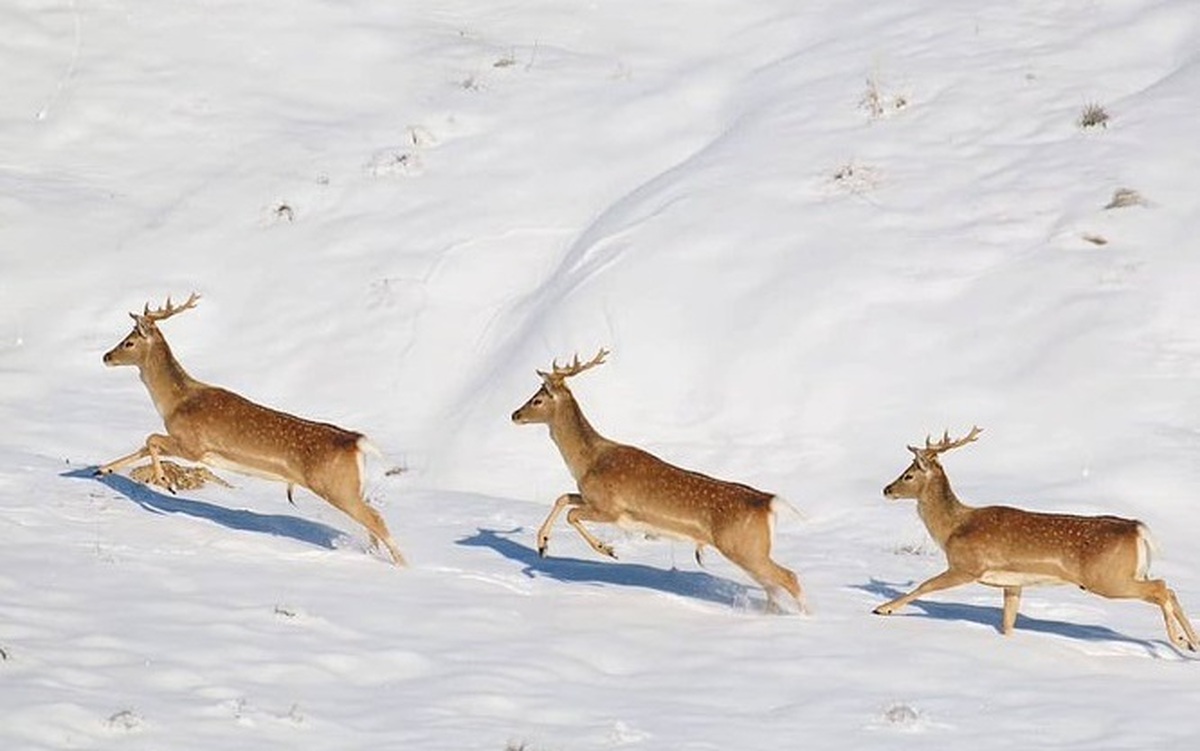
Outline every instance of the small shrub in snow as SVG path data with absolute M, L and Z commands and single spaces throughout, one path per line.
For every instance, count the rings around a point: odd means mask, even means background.
M 1123 208 L 1133 206 L 1145 206 L 1149 204 L 1138 191 L 1126 188 L 1119 188 L 1114 193 L 1109 203 L 1103 207 L 1106 209 Z
M 908 98 L 903 94 L 889 95 L 883 92 L 879 79 L 878 73 L 874 73 L 866 79 L 866 91 L 860 100 L 859 106 L 867 112 L 871 119 L 880 119 L 904 109 L 908 106 Z
M 892 726 L 906 727 L 910 727 L 916 724 L 920 720 L 920 715 L 915 709 L 908 705 L 903 703 L 897 703 L 888 707 L 884 712 L 883 717 L 886 723 Z
M 133 468 L 130 472 L 131 479 L 146 485 L 155 485 L 169 489 L 178 490 L 191 490 L 201 488 L 210 482 L 229 488 L 233 487 L 232 485 L 203 466 L 183 466 L 169 460 L 161 460 L 160 464 L 167 482 L 163 483 L 156 478 L 152 462 Z
M 1103 106 L 1095 103 L 1090 103 L 1085 106 L 1077 120 L 1078 126 L 1083 129 L 1088 129 L 1098 127 L 1106 128 L 1110 118 Z
M 127 731 L 134 731 L 140 729 L 144 723 L 142 719 L 137 713 L 129 709 L 116 712 L 106 720 L 106 724 L 109 728 Z
M 850 161 L 835 170 L 830 179 L 830 185 L 838 192 L 860 195 L 870 192 L 877 188 L 882 181 L 882 174 L 880 170 L 874 167 Z

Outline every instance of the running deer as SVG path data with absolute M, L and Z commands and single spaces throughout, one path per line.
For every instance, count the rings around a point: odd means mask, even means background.
M 151 311 L 147 303 L 142 314 L 130 313 L 135 325 L 131 333 L 102 357 L 107 366 L 135 365 L 165 425 L 167 434 L 150 434 L 141 449 L 99 467 L 96 473 L 105 475 L 149 456 L 156 481 L 174 492 L 160 463 L 160 456 L 170 456 L 287 483 L 290 501 L 293 485 L 304 486 L 367 528 L 373 549 L 382 541 L 398 566 L 405 563 L 380 514 L 365 502 L 363 495 L 363 452 L 371 448 L 364 435 L 325 423 L 314 422 L 256 404 L 237 394 L 193 379 L 176 360 L 157 324 L 195 306 L 200 296 L 193 293 L 183 305 L 175 306 L 168 297 L 165 307 Z
M 938 457 L 945 452 L 975 441 L 981 430 L 974 426 L 967 436 L 952 441 L 947 433 L 935 444 L 927 436 L 925 448 L 908 447 L 915 457 L 911 465 L 882 492 L 888 499 L 916 499 L 919 516 L 945 554 L 948 568 L 909 593 L 876 607 L 874 613 L 888 616 L 925 594 L 973 582 L 1003 588 L 1002 634 L 1009 635 L 1014 627 L 1023 586 L 1071 584 L 1108 598 L 1138 598 L 1160 607 L 1171 643 L 1195 651 L 1198 640 L 1173 591 L 1160 579 L 1148 580 L 1147 575 L 1151 547 L 1147 528 L 1139 521 L 1111 516 L 1084 516 L 1032 512 L 1005 506 L 970 507 L 957 500 Z
M 704 546 L 713 546 L 765 589 L 771 609 L 780 609 L 776 598 L 780 589 L 787 593 L 800 611 L 804 610 L 802 591 L 795 573 L 771 560 L 772 530 L 777 497 L 742 484 L 720 480 L 671 465 L 642 450 L 606 439 L 590 426 L 566 384 L 566 379 L 603 363 L 608 352 L 602 348 L 592 360 L 581 364 L 577 355 L 571 365 L 562 368 L 554 361 L 551 372 L 536 371 L 543 381 L 539 390 L 511 416 L 516 424 L 545 423 L 580 491 L 559 496 L 537 534 L 538 554 L 545 557 L 552 525 L 568 506 L 567 520 L 597 553 L 616 559 L 613 549 L 592 535 L 582 522 L 612 523 L 629 530 L 686 540 L 696 544 L 697 561 Z

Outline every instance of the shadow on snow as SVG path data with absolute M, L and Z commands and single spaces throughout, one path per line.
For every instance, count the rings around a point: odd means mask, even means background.
M 523 530 L 500 531 L 480 528 L 476 534 L 456 541 L 457 545 L 488 548 L 523 566 L 522 572 L 531 579 L 542 575 L 561 582 L 605 584 L 654 590 L 728 606 L 742 606 L 751 600 L 750 587 L 700 571 L 682 571 L 678 569 L 661 569 L 640 564 L 585 560 L 559 557 L 541 557 L 535 549 L 515 541 L 509 536 Z
M 288 515 L 262 514 L 243 509 L 232 509 L 201 501 L 185 499 L 174 495 L 166 495 L 120 474 L 96 475 L 94 466 L 62 473 L 62 477 L 96 481 L 121 494 L 146 510 L 158 514 L 181 514 L 206 520 L 230 529 L 274 535 L 291 539 L 328 549 L 336 549 L 335 541 L 345 536 L 343 532 L 330 526 Z
M 1077 624 L 1034 618 L 1018 613 L 1014 629 L 1057 635 L 1078 640 L 1098 642 L 1109 641 L 1136 645 L 1144 649 L 1151 656 L 1158 656 L 1158 646 L 1166 645 L 1178 654 L 1183 654 L 1166 640 L 1144 640 L 1131 637 L 1104 626 L 1083 624 Z M 1001 632 L 1002 607 L 939 602 L 926 599 L 918 599 L 907 606 L 906 610 L 888 617 L 916 617 L 950 621 L 965 621 L 993 627 L 997 632 Z M 852 588 L 880 596 L 880 603 L 902 596 L 906 592 L 887 582 L 873 578 L 866 584 L 852 585 Z M 917 582 L 909 582 L 907 586 L 915 586 Z M 905 612 L 911 609 L 921 612 Z

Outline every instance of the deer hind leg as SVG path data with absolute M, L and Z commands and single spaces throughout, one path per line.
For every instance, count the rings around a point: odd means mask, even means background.
M 1161 610 L 1169 639 L 1175 645 L 1195 652 L 1198 645 L 1196 635 L 1179 604 L 1174 593 L 1162 579 L 1150 580 L 1129 579 L 1125 581 L 1115 583 L 1105 582 L 1103 586 L 1091 586 L 1090 590 L 1105 597 L 1139 599 L 1157 605 Z
M 1184 634 L 1184 639 L 1183 646 L 1185 646 L 1191 651 L 1196 651 L 1200 645 L 1196 633 L 1193 628 L 1178 600 L 1173 590 L 1167 588 L 1171 608 L 1176 619 Z
M 1009 636 L 1013 631 L 1018 613 L 1022 589 L 1020 586 L 1006 586 L 1003 590 L 1003 602 L 1002 633 Z
M 769 612 L 784 613 L 789 611 L 780 605 L 779 596 L 781 591 L 787 595 L 798 612 L 806 614 L 807 608 L 803 592 L 796 574 L 791 570 L 776 563 L 767 556 L 758 561 L 733 561 L 741 567 L 757 582 L 763 587 L 768 599 L 767 608 Z
M 874 608 L 873 613 L 883 615 L 890 615 L 926 594 L 950 588 L 975 581 L 976 577 L 970 573 L 953 569 L 948 569 L 940 574 L 924 582 L 911 592 Z
M 545 557 L 547 553 L 551 528 L 559 516 L 568 505 L 578 506 L 583 504 L 582 496 L 577 493 L 568 493 L 558 497 L 553 505 L 551 510 L 537 532 L 537 548 L 539 557 Z
M 759 516 L 746 516 L 733 524 L 721 526 L 714 530 L 713 545 L 728 559 L 743 570 L 764 589 L 768 599 L 767 608 L 769 612 L 807 612 L 803 591 L 795 573 L 789 569 L 776 563 L 770 556 L 772 544 L 772 517 L 768 514 Z M 793 607 L 785 608 L 780 605 L 780 593 L 786 593 Z
M 616 515 L 599 509 L 594 506 L 585 504 L 573 507 L 567 514 L 567 522 L 575 528 L 584 539 L 596 552 L 616 560 L 617 558 L 611 546 L 602 542 L 591 534 L 582 524 L 583 521 L 588 521 L 604 523 L 616 523 L 618 519 Z
M 406 565 L 406 561 L 396 545 L 380 513 L 368 504 L 357 491 L 344 494 L 344 500 L 334 496 L 324 496 L 329 502 L 366 528 L 373 549 L 378 549 L 380 542 L 386 547 L 396 565 L 401 566 Z

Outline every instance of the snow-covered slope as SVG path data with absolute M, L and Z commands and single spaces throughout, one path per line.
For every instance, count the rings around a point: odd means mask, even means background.
M 1167 645 L 1156 609 L 1060 589 L 1028 592 L 1015 636 L 998 637 L 1000 594 L 978 586 L 942 593 L 889 620 L 868 615 L 874 605 L 936 572 L 944 562 L 908 504 L 886 504 L 879 495 L 926 433 L 984 426 L 982 439 L 945 460 L 960 497 L 1048 510 L 1138 516 L 1157 532 L 1156 572 L 1200 615 L 1200 516 L 1191 497 L 1200 481 L 1199 168 L 1191 116 L 1200 86 L 1200 9 L 1187 0 L 1091 4 L 906 3 L 859 9 L 832 2 L 453 2 L 260 4 L 15 1 L 0 9 L 0 76 L 0 532 L 0 746 L 7 748 L 205 748 L 721 749 L 951 747 L 1164 748 L 1197 735 L 1195 665 Z M 196 290 L 203 302 L 162 328 L 191 374 L 275 407 L 367 432 L 386 456 L 372 465 L 371 494 L 413 565 L 401 571 L 366 553 L 362 530 L 318 499 L 252 478 L 172 496 L 90 468 L 134 449 L 161 424 L 133 370 L 104 370 L 99 356 L 128 332 L 126 312 Z M 544 429 L 512 426 L 509 416 L 539 385 L 534 369 L 606 346 L 611 362 L 571 383 L 595 427 L 679 464 L 779 492 L 803 513 L 778 519 L 776 558 L 800 572 L 814 612 L 801 618 L 762 615 L 762 593 L 715 554 L 699 569 L 688 547 L 597 527 L 622 560 L 601 561 L 564 523 L 541 560 L 532 533 L 570 478 Z M 1109 116 L 1103 125 L 1079 124 L 1089 105 Z

